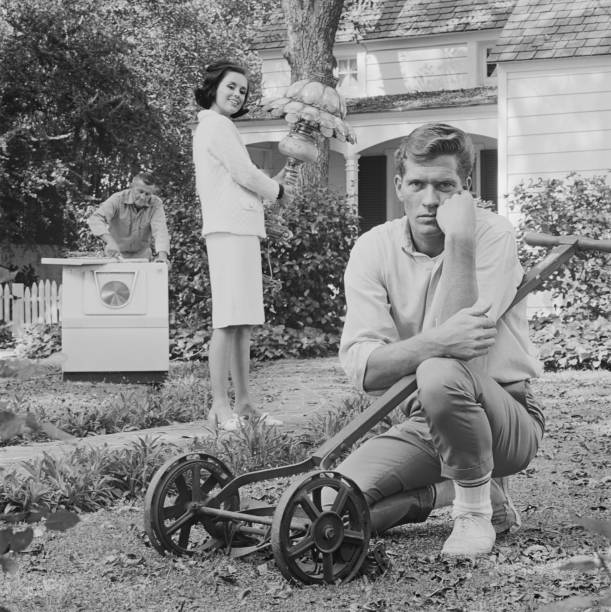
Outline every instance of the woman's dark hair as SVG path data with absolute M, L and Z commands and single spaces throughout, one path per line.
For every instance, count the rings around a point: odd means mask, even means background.
M 203 108 L 209 109 L 215 101 L 218 87 L 227 72 L 235 72 L 244 75 L 248 81 L 248 75 L 244 67 L 228 60 L 220 60 L 205 67 L 204 80 L 202 86 L 194 90 L 196 102 Z M 246 105 L 250 88 L 249 82 L 243 104 L 240 110 L 230 116 L 233 118 L 240 117 L 248 112 Z

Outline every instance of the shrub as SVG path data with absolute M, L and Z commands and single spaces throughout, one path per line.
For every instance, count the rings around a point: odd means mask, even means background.
M 267 325 L 255 329 L 252 337 L 251 356 L 256 359 L 265 360 L 288 358 L 309 358 L 330 356 L 337 354 L 340 336 L 338 331 L 328 333 L 314 327 L 305 327 L 299 330 L 280 325 Z
M 340 332 L 334 332 L 328 333 L 316 328 L 308 326 L 298 330 L 281 325 L 264 324 L 266 325 L 254 327 L 252 336 L 251 357 L 262 361 L 286 358 L 304 358 L 329 356 L 337 354 L 339 344 Z M 188 329 L 173 330 L 170 342 L 170 356 L 174 359 L 192 361 L 200 361 L 207 359 L 208 345 L 211 329 L 192 331 Z
M 311 447 L 316 446 L 333 435 L 349 420 L 368 405 L 369 400 L 363 393 L 348 398 L 322 418 L 313 418 L 304 435 L 267 425 L 263 419 L 251 419 L 234 432 L 226 432 L 219 429 L 209 429 L 211 435 L 200 439 L 196 438 L 184 445 L 184 451 L 178 446 L 150 436 L 140 437 L 123 448 L 78 446 L 71 452 L 55 456 L 45 453 L 42 458 L 23 462 L 22 469 L 8 470 L 0 481 L 0 514 L 27 511 L 40 505 L 54 511 L 60 508 L 92 511 L 111 505 L 121 498 L 137 498 L 143 496 L 154 473 L 169 458 L 182 452 L 203 451 L 223 460 L 235 474 L 302 461 Z
M 178 449 L 175 445 L 161 442 L 157 439 L 143 438 L 122 449 L 77 447 L 71 454 L 55 456 L 45 453 L 42 459 L 24 462 L 21 471 L 14 470 L 7 473 L 0 485 L 0 508 L 2 512 L 16 511 L 26 511 L 34 506 L 43 505 L 53 510 L 61 507 L 86 511 L 94 511 L 111 505 L 122 496 L 142 495 L 155 471 L 171 456 L 177 453 Z
M 594 321 L 584 320 L 562 321 L 558 316 L 534 318 L 531 322 L 531 337 L 537 346 L 540 358 L 546 371 L 554 371 L 566 369 L 611 369 L 611 325 L 602 317 Z
M 274 426 L 267 425 L 264 419 L 255 418 L 240 424 L 237 430 L 233 432 L 228 432 L 215 428 L 207 428 L 213 436 L 200 442 L 207 453 L 220 458 L 226 463 L 234 475 L 287 464 L 299 462 L 305 458 L 305 450 L 309 445 L 308 440 L 301 436 L 291 432 L 282 431 Z
M 305 188 L 282 208 L 280 223 L 289 229 L 294 236 L 288 241 L 268 241 L 269 258 L 273 277 L 281 282 L 281 290 L 269 290 L 266 296 L 267 317 L 272 325 L 284 325 L 292 330 L 313 327 L 332 334 L 340 331 L 345 307 L 343 288 L 343 276 L 350 252 L 358 234 L 358 216 L 344 197 L 325 187 Z
M 208 413 L 210 402 L 210 394 L 208 382 L 191 374 L 179 378 L 171 377 L 158 391 L 150 388 L 121 391 L 118 395 L 109 397 L 96 403 L 83 403 L 75 408 L 68 405 L 63 405 L 60 412 L 40 406 L 31 406 L 28 396 L 13 393 L 6 405 L 0 401 L 0 407 L 5 407 L 21 418 L 25 408 L 30 416 L 38 423 L 51 423 L 56 427 L 74 436 L 79 437 L 145 429 L 179 423 L 185 423 L 204 418 Z M 45 439 L 45 434 L 38 428 L 15 426 L 13 434 L 1 431 L 7 428 L 7 422 L 0 423 L 0 444 L 19 444 L 24 439 Z
M 0 349 L 11 348 L 15 346 L 15 340 L 12 333 L 11 325 L 7 323 L 0 323 Z
M 31 359 L 39 359 L 47 357 L 61 350 L 61 333 L 59 324 L 36 324 L 24 327 L 23 335 L 17 339 L 16 346 L 16 351 L 19 356 Z
M 583 177 L 576 173 L 570 173 L 567 177 L 548 179 L 518 185 L 508 197 L 510 208 L 519 210 L 523 216 L 520 226 L 520 232 L 530 231 L 548 233 L 556 235 L 581 235 L 595 239 L 609 239 L 611 235 L 611 189 L 604 176 Z M 561 321 L 595 320 L 608 315 L 611 305 L 611 298 L 608 290 L 611 280 L 611 270 L 609 266 L 609 255 L 598 251 L 577 252 L 559 271 L 545 281 L 542 289 L 550 291 L 555 302 L 559 304 Z M 542 259 L 546 250 L 536 247 L 530 247 L 523 243 L 520 250 L 523 264 L 527 269 Z
M 326 355 L 336 350 L 345 306 L 342 281 L 349 254 L 358 233 L 358 215 L 346 202 L 346 198 L 326 187 L 307 188 L 284 206 L 279 217 L 274 217 L 273 221 L 294 234 L 290 240 L 270 238 L 262 243 L 262 261 L 264 276 L 264 295 L 267 325 L 256 330 L 253 345 L 253 356 L 264 359 Z M 174 243 L 174 257 L 171 277 L 170 298 L 173 319 L 171 329 L 171 357 L 183 359 L 201 359 L 206 355 L 211 325 L 211 298 L 205 245 L 192 221 L 198 217 L 190 207 L 196 204 L 191 202 L 186 206 L 171 206 Z
M 608 288 L 611 280 L 608 255 L 600 251 L 585 251 L 577 253 L 543 283 L 542 290 L 549 290 L 557 310 L 557 316 L 532 320 L 533 339 L 537 345 L 546 371 L 571 368 L 584 369 L 609 368 L 609 339 L 611 335 L 611 326 L 607 320 L 611 302 Z M 580 235 L 595 239 L 609 239 L 611 235 L 611 189 L 604 176 L 583 177 L 575 172 L 563 178 L 542 179 L 515 187 L 508 200 L 511 208 L 519 210 L 523 216 L 519 226 L 520 254 L 524 268 L 529 269 L 544 257 L 546 249 L 526 245 L 523 241 L 523 232 L 530 231 L 560 235 Z

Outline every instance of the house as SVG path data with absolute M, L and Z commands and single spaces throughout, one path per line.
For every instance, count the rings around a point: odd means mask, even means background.
M 331 140 L 329 183 L 347 192 L 362 217 L 362 230 L 403 214 L 393 188 L 393 153 L 402 137 L 418 125 L 430 121 L 442 121 L 458 126 L 471 135 L 477 152 L 472 188 L 477 195 L 497 203 L 498 212 L 515 220 L 519 213 L 509 209 L 504 197 L 518 182 L 564 175 L 573 169 L 585 174 L 605 174 L 611 163 L 611 0 L 380 0 L 367 5 L 358 30 L 344 18 L 338 30 L 334 52 L 337 62 L 338 89 L 347 98 L 348 120 L 357 134 L 356 145 Z M 262 61 L 262 94 L 268 98 L 281 96 L 290 82 L 290 70 L 282 55 L 286 32 L 282 12 L 278 11 L 260 31 L 255 44 Z M 260 115 L 237 123 L 255 163 L 273 173 L 285 163 L 276 146 L 289 130 L 285 121 Z

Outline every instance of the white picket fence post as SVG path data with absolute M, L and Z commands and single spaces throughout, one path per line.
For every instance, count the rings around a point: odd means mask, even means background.
M 9 283 L 4 285 L 0 285 L 0 321 L 9 323 L 11 320 L 10 309 L 11 311 L 11 291 Z
M 42 280 L 28 288 L 19 283 L 8 283 L 0 286 L 0 321 L 11 324 L 14 337 L 21 334 L 24 326 L 39 323 L 58 323 L 61 319 L 61 285 L 57 285 L 56 281 Z
M 23 300 L 24 294 L 24 288 L 23 284 L 17 283 L 12 283 L 12 316 L 13 336 L 17 337 L 23 332 L 24 313 L 24 304 Z

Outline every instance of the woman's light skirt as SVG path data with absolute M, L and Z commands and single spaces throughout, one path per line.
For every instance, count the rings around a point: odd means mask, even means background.
M 208 257 L 212 299 L 212 328 L 219 328 L 236 325 L 260 325 L 264 323 L 264 315 L 260 239 L 253 235 L 240 235 L 228 233 L 213 233 L 205 236 Z

